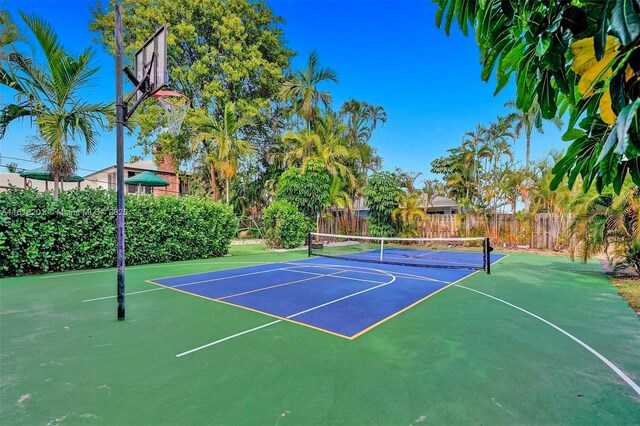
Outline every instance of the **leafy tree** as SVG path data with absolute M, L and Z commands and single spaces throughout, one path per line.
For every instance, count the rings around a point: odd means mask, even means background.
M 202 114 L 220 119 L 224 113 L 224 100 L 235 103 L 240 116 L 249 116 L 257 118 L 245 133 L 251 135 L 251 139 L 272 137 L 272 120 L 269 116 L 278 110 L 272 101 L 279 90 L 293 52 L 284 46 L 282 27 L 283 19 L 274 15 L 264 1 L 236 0 L 120 0 L 123 9 L 124 45 L 127 60 L 132 61 L 134 53 L 160 25 L 168 23 L 167 58 L 171 89 L 183 94 L 191 100 L 195 109 L 203 109 Z M 196 113 L 189 114 L 178 137 L 170 137 L 157 125 L 161 107 L 155 102 L 144 102 L 137 112 L 131 125 L 138 127 L 138 142 L 149 153 L 153 145 L 160 144 L 163 153 L 169 153 L 177 163 L 191 159 L 190 134 L 193 126 L 199 125 Z M 89 28 L 96 33 L 108 53 L 114 53 L 114 23 L 113 6 L 116 0 L 110 0 L 105 7 L 103 1 L 97 0 L 92 12 L 93 17 Z
M 317 85 L 330 81 L 338 84 L 338 78 L 336 73 L 330 68 L 321 68 L 317 52 L 314 51 L 309 54 L 308 62 L 306 68 L 293 72 L 282 85 L 280 91 L 280 95 L 281 99 L 288 100 L 293 103 L 294 112 L 305 120 L 306 126 L 306 131 L 309 135 L 312 129 L 312 125 L 319 112 L 318 108 L 321 103 L 327 109 L 331 104 L 332 98 L 329 92 L 320 90 Z
M 35 141 L 29 149 L 37 160 L 47 164 L 54 178 L 54 198 L 58 196 L 59 184 L 62 178 L 74 172 L 77 166 L 74 153 L 78 150 L 74 142 L 83 142 L 87 155 L 96 149 L 98 135 L 96 128 L 104 127 L 106 115 L 112 112 L 110 106 L 102 103 L 88 103 L 81 98 L 78 92 L 92 83 L 91 79 L 98 69 L 90 67 L 94 54 L 91 49 L 87 49 L 75 58 L 63 48 L 49 24 L 34 15 L 20 14 L 23 20 L 37 41 L 46 61 L 43 66 L 36 64 L 33 60 L 22 55 L 15 55 L 0 70 L 0 83 L 8 87 L 16 92 L 16 103 L 5 104 L 0 111 L 0 139 L 4 139 L 9 123 L 29 117 L 38 130 Z
M 461 177 L 461 175 L 467 176 L 468 169 L 463 169 L 465 159 L 465 155 L 460 147 L 447 150 L 448 155 L 434 159 L 431 163 L 431 173 L 441 175 L 443 180 L 446 184 L 446 194 L 455 200 L 460 200 L 467 196 L 467 191 L 471 189 L 466 183 L 467 179 Z M 452 185 L 453 182 L 461 183 L 460 184 Z
M 553 190 L 568 176 L 568 186 L 572 188 L 578 177 L 582 176 L 582 189 L 586 192 L 595 181 L 598 191 L 609 185 L 619 194 L 628 173 L 636 185 L 640 185 L 640 118 L 637 113 L 640 103 L 640 3 L 634 0 L 578 1 L 543 2 L 536 0 L 502 1 L 433 0 L 439 5 L 435 24 L 448 34 L 454 19 L 465 35 L 472 26 L 479 49 L 483 66 L 481 78 L 487 82 L 494 70 L 497 81 L 496 93 L 502 90 L 513 75 L 516 83 L 516 107 L 522 111 L 530 111 L 535 102 L 539 104 L 542 117 L 548 119 L 561 116 L 565 110 L 569 111 L 568 130 L 562 139 L 572 142 L 563 159 L 554 166 Z
M 237 116 L 235 103 L 227 102 L 224 107 L 222 119 L 219 120 L 211 117 L 201 117 L 193 141 L 194 148 L 201 147 L 206 156 L 205 161 L 209 169 L 214 200 L 219 200 L 217 178 L 218 172 L 225 181 L 225 201 L 229 204 L 230 196 L 230 181 L 236 175 L 241 159 L 253 153 L 254 149 L 248 141 L 238 138 L 238 134 L 253 122 L 250 118 Z
M 392 211 L 398 207 L 398 202 L 397 198 L 401 193 L 401 183 L 393 173 L 384 171 L 373 173 L 370 177 L 367 184 L 363 189 L 363 193 L 365 196 L 365 204 L 369 209 L 369 233 L 373 236 L 393 236 L 396 232 L 396 224 L 392 216 Z
M 286 200 L 294 205 L 309 219 L 315 222 L 329 200 L 329 191 L 331 183 L 331 178 L 324 165 L 321 161 L 316 160 L 308 162 L 305 170 L 295 167 L 291 167 L 280 176 L 276 195 L 276 199 L 281 200 Z

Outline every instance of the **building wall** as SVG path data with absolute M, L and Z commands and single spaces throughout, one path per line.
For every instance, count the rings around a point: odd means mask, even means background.
M 180 193 L 180 183 L 176 173 L 175 165 L 172 158 L 166 154 L 162 159 L 157 166 L 159 171 L 164 171 L 171 172 L 171 175 L 167 174 L 160 174 L 161 177 L 166 180 L 170 183 L 168 187 L 163 187 L 155 188 L 156 194 L 179 195 Z
M 4 192 L 12 186 L 15 186 L 22 189 L 25 189 L 25 179 L 16 173 L 0 172 L 0 192 Z M 40 191 L 44 191 L 47 189 L 53 191 L 53 182 L 50 182 L 28 179 L 26 181 L 26 186 L 36 189 Z M 74 182 L 64 182 L 61 189 L 68 190 L 74 189 L 78 187 L 78 183 Z M 81 189 L 84 182 L 81 182 Z

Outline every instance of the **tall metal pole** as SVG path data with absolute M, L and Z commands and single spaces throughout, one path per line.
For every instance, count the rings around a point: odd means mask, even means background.
M 116 129 L 117 173 L 117 217 L 116 221 L 117 235 L 117 320 L 125 320 L 125 230 L 124 225 L 125 221 L 124 200 L 124 133 L 125 111 L 126 107 L 123 98 L 123 53 L 122 30 L 122 19 L 121 4 L 116 1 L 115 8 L 115 32 L 116 54 Z

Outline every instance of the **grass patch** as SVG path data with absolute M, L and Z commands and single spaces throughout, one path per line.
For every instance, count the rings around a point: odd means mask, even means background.
M 612 278 L 612 282 L 618 289 L 619 294 L 624 298 L 635 312 L 640 316 L 640 277 L 625 277 L 623 278 Z

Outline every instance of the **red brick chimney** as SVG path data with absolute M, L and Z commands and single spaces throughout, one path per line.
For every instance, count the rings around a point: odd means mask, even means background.
M 157 165 L 159 171 L 164 171 L 171 172 L 171 175 L 163 174 L 160 177 L 166 180 L 170 183 L 169 186 L 162 188 L 158 188 L 157 190 L 159 194 L 175 195 L 179 195 L 179 180 L 176 175 L 176 170 L 174 162 L 171 156 L 165 154 Z

